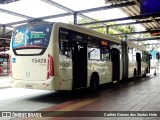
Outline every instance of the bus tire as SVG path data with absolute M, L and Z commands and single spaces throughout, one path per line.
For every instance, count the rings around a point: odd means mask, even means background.
M 147 69 L 144 71 L 143 77 L 146 77 Z
M 91 76 L 90 87 L 91 92 L 95 92 L 98 91 L 99 85 L 99 76 L 96 74 L 94 74 Z
M 154 72 L 154 75 L 156 75 L 156 69 Z
M 146 74 L 144 74 L 143 77 L 146 77 Z

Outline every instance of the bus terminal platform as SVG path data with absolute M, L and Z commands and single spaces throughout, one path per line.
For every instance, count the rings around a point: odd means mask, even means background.
M 9 77 L 8 73 L 0 73 L 0 89 L 5 88 L 11 87 L 10 86 Z
M 135 80 L 131 80 L 128 82 L 123 82 L 119 84 L 113 84 L 113 85 L 106 88 L 102 87 L 103 88 L 100 87 L 99 91 L 95 93 L 91 93 L 87 95 L 84 97 L 78 97 L 75 99 L 64 102 L 53 106 L 47 107 L 43 109 L 38 110 L 38 112 L 43 112 L 41 113 L 48 111 L 48 114 L 51 114 L 58 111 L 58 113 L 60 117 L 57 117 L 53 115 L 51 115 L 44 114 L 44 116 L 49 116 L 44 119 L 63 120 L 160 120 L 160 87 L 160 76 L 159 72 L 156 76 L 152 73 L 147 75 L 147 77 L 140 78 Z M 5 89 L 6 87 L 10 87 L 8 83 L 9 83 L 9 78 L 7 75 L 3 75 L 0 79 L 0 89 Z M 125 114 L 132 113 L 137 115 L 136 117 L 132 116 L 122 116 Z M 121 116 L 113 116 L 118 113 L 124 114 Z M 150 114 L 146 113 L 147 112 L 152 113 L 152 115 L 150 116 L 146 116 Z M 70 111 L 69 116 L 67 116 L 68 111 Z M 58 98 L 54 98 L 52 99 L 56 99 Z
M 122 83 L 117 85 L 113 85 L 113 86 L 106 89 L 103 89 L 96 93 L 90 95 L 90 97 L 75 100 L 67 102 L 51 107 L 41 110 L 39 111 L 50 111 L 52 114 L 52 111 L 71 111 L 71 112 L 60 115 L 64 117 L 56 117 L 56 119 L 54 120 L 160 120 L 160 113 L 159 115 L 160 107 L 160 75 L 158 74 L 155 76 L 152 74 L 148 76 L 147 77 L 138 79 L 133 81 Z M 128 114 L 130 115 L 131 113 L 136 114 L 136 118 L 135 116 L 124 116 L 124 114 Z M 122 113 L 122 116 L 116 116 L 118 112 Z M 109 116 L 104 116 L 107 115 Z

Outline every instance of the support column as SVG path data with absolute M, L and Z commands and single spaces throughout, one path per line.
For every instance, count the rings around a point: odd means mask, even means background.
M 76 26 L 77 22 L 77 13 L 75 11 L 74 16 L 74 23 Z
M 6 30 L 6 26 L 4 24 L 3 26 L 3 31 L 2 35 L 3 41 L 3 45 L 4 49 L 3 47 L 4 54 L 2 55 L 1 59 L 3 59 L 3 61 L 1 65 L 1 73 L 5 73 L 4 72 L 5 67 L 3 63 L 4 63 L 5 58 L 6 54 L 5 56 L 5 51 L 6 45 L 5 47 L 6 43 L 5 34 Z M 8 61 L 8 60 L 7 59 L 7 61 Z M 8 62 L 7 63 L 8 65 Z M 7 72 L 8 72 L 8 71 L 7 70 Z
M 125 35 L 123 37 L 123 41 L 121 42 L 122 44 L 122 51 L 121 49 L 122 57 L 122 67 L 123 75 L 123 79 L 126 80 L 128 79 L 128 70 L 129 72 L 128 67 L 128 52 L 127 41 L 127 37 L 129 36 Z
M 127 35 L 123 36 L 126 38 L 123 40 L 127 41 L 128 37 Z
M 106 34 L 109 34 L 109 28 L 110 27 L 106 26 Z

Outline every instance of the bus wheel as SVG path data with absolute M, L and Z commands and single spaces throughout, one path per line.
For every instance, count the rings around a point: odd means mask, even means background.
M 98 91 L 99 83 L 98 81 L 98 77 L 96 76 L 92 76 L 90 84 L 90 88 L 91 92 L 94 92 Z
M 154 72 L 154 75 L 156 75 L 156 69 Z
M 143 75 L 143 77 L 146 77 L 147 70 L 146 70 Z
M 144 74 L 143 77 L 146 77 L 146 74 Z

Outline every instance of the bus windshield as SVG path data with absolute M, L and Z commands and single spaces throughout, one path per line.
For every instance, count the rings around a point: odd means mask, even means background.
M 49 41 L 51 33 L 52 27 L 52 25 L 50 24 L 45 24 L 41 25 L 32 25 L 21 27 L 18 28 L 13 31 L 12 40 L 12 46 L 13 50 L 16 49 L 33 49 L 31 48 L 37 49 L 35 48 L 40 49 L 47 48 Z

